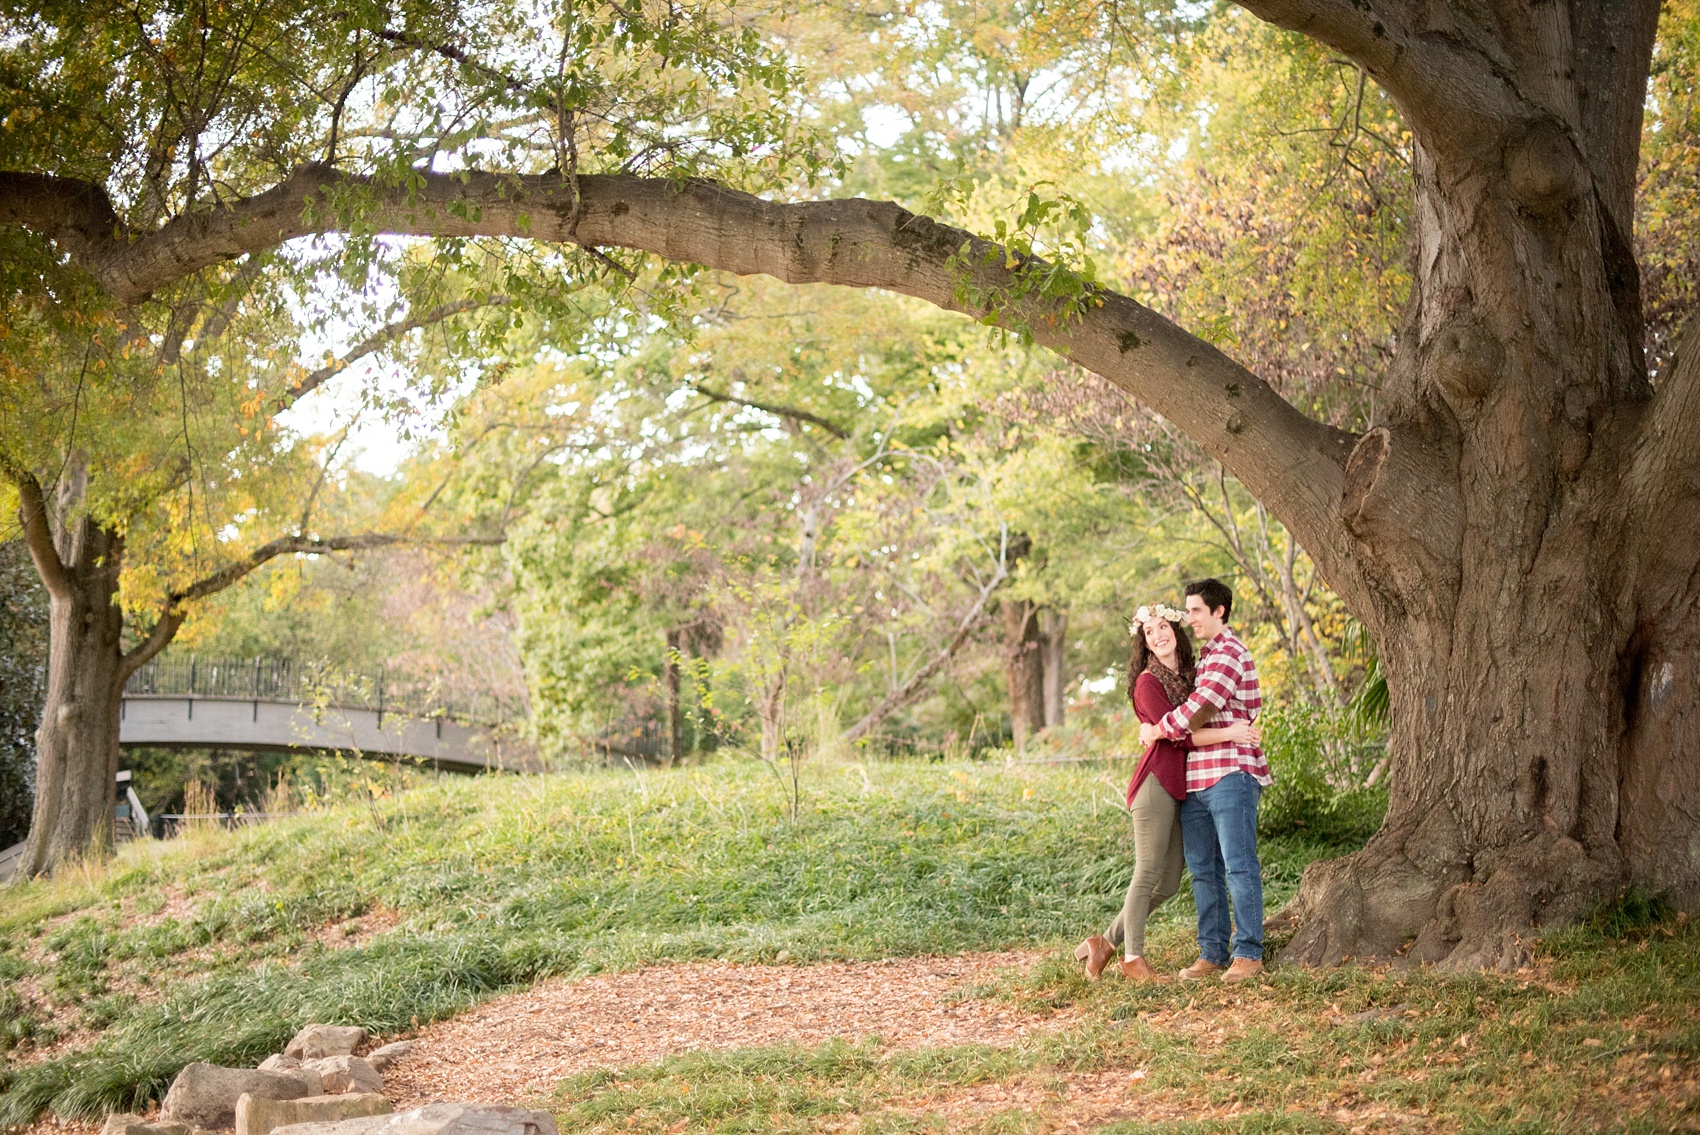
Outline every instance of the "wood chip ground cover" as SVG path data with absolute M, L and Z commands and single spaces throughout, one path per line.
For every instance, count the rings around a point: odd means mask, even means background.
M 1002 970 L 1031 967 L 1042 955 L 1031 950 L 806 966 L 758 966 L 717 963 L 664 966 L 570 981 L 550 981 L 523 993 L 496 998 L 463 1015 L 424 1029 L 414 1050 L 387 1077 L 400 1107 L 440 1098 L 497 1102 L 545 1098 L 561 1080 L 588 1070 L 646 1064 L 664 1056 L 707 1049 L 736 1049 L 788 1044 L 812 1047 L 836 1038 L 859 1040 L 872 1037 L 896 1048 L 938 1048 L 969 1044 L 1008 1045 L 1035 1030 L 1063 1028 L 1082 1019 L 1079 1009 L 1030 1013 L 1006 1002 L 957 997 L 961 988 L 992 978 Z

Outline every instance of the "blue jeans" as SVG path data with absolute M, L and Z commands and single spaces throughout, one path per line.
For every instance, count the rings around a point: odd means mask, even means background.
M 1232 897 L 1234 932 L 1231 945 L 1233 957 L 1261 960 L 1263 951 L 1263 901 L 1260 864 L 1257 852 L 1257 810 L 1262 788 L 1253 777 L 1244 772 L 1233 772 L 1202 791 L 1189 792 L 1180 809 L 1185 857 L 1193 879 L 1193 891 L 1198 914 L 1198 941 L 1202 958 L 1222 967 L 1230 962 L 1229 896 Z

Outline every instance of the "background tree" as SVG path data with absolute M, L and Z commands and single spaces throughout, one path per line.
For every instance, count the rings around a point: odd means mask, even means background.
M 321 446 L 277 428 L 274 417 L 358 357 L 476 304 L 453 305 L 402 319 L 367 337 L 347 354 L 309 371 L 274 346 L 298 337 L 297 325 L 276 302 L 252 302 L 247 292 L 260 273 L 236 271 L 215 300 L 185 300 L 176 314 L 178 340 L 150 341 L 136 329 L 112 322 L 84 339 L 40 329 L 36 383 L 12 387 L 11 426 L 0 468 L 13 491 L 24 539 L 50 601 L 50 665 L 38 747 L 32 839 L 23 870 L 35 874 L 90 848 L 108 846 L 122 691 L 130 675 L 172 640 L 193 603 L 222 590 L 277 556 L 385 546 L 426 537 L 428 533 L 323 533 L 319 525 L 338 489 L 330 465 L 335 439 Z

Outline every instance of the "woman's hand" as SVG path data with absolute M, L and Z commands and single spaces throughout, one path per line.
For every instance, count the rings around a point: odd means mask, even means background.
M 1139 738 L 1141 746 L 1148 748 L 1162 737 L 1158 725 L 1151 723 L 1141 723 L 1139 730 Z
M 1245 744 L 1255 747 L 1261 747 L 1261 729 L 1255 722 L 1237 721 L 1223 728 L 1228 740 L 1238 744 Z

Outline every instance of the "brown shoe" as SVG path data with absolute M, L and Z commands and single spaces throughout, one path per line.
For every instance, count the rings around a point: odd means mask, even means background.
M 1177 976 L 1182 980 L 1198 980 L 1222 971 L 1224 968 L 1201 957 L 1190 966 L 1180 971 Z
M 1232 984 L 1245 981 L 1262 973 L 1264 968 L 1262 960 L 1235 957 L 1230 966 L 1222 975 L 1221 980 L 1225 983 Z
M 1119 964 L 1121 973 L 1124 978 L 1139 982 L 1157 981 L 1157 974 L 1142 955 L 1131 960 L 1122 960 Z
M 1086 962 L 1085 971 L 1088 980 L 1098 980 L 1106 966 L 1115 953 L 1115 947 L 1103 936 L 1095 935 L 1086 939 L 1076 948 L 1075 959 Z

